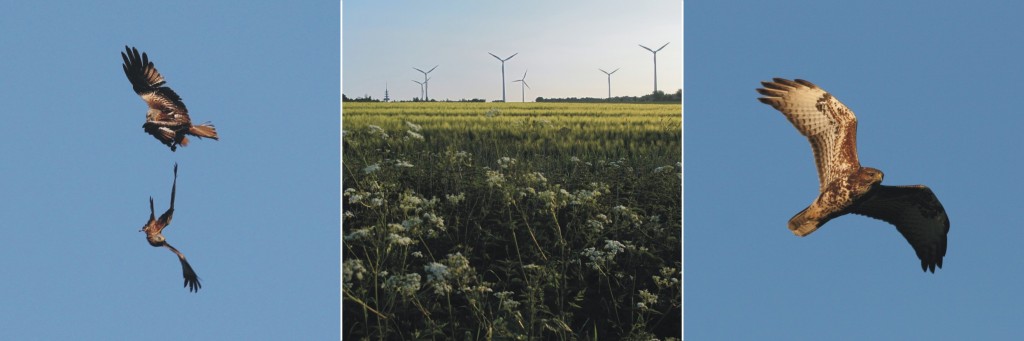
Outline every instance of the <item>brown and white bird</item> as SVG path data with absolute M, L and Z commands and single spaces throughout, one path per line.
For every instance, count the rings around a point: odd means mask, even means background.
M 193 126 L 186 107 L 179 96 L 169 87 L 163 86 L 166 82 L 145 53 L 140 54 L 136 48 L 126 46 L 126 51 L 122 53 L 124 72 L 131 83 L 135 92 L 146 102 L 149 108 L 146 117 L 146 121 L 143 126 L 144 130 L 175 151 L 178 145 L 187 146 L 189 141 L 185 135 L 191 135 L 201 138 L 210 138 L 218 141 L 218 135 L 214 126 L 208 122 Z
M 174 178 L 169 209 L 162 214 L 159 218 L 155 217 L 153 202 L 153 197 L 149 199 L 151 214 L 149 220 L 139 232 L 145 232 L 147 240 L 151 246 L 158 247 L 165 247 L 172 251 L 179 258 L 182 268 L 184 280 L 184 286 L 188 287 L 190 292 L 197 292 L 201 285 L 197 275 L 186 259 L 185 255 L 166 242 L 165 238 L 162 234 L 162 230 L 168 226 L 172 221 L 174 210 L 174 203 L 176 191 L 177 163 L 174 167 Z
M 885 221 L 895 226 L 915 250 L 923 270 L 934 272 L 936 267 L 941 268 L 947 249 L 948 218 L 943 207 L 931 189 L 923 185 L 903 186 L 882 186 L 883 174 L 879 169 L 860 166 L 856 145 L 857 120 L 853 112 L 829 93 L 808 81 L 774 78 L 772 82 L 762 82 L 763 88 L 756 89 L 762 96 L 758 100 L 780 111 L 802 135 L 807 137 L 811 145 L 819 177 L 819 194 L 812 204 L 789 220 L 788 228 L 799 237 L 809 235 L 830 220 L 848 213 L 858 214 Z

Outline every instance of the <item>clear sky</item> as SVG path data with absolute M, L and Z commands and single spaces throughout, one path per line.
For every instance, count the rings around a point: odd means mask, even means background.
M 686 307 L 687 340 L 990 340 L 1019 338 L 1024 314 L 1024 260 L 1018 250 L 1024 234 L 1018 217 L 1021 205 L 1020 158 L 1022 115 L 1017 100 L 1024 75 L 1021 5 L 984 5 L 951 1 L 922 3 L 908 2 L 734 1 L 722 2 L 692 1 L 686 6 L 685 182 Z M 943 269 L 923 274 L 913 250 L 893 226 L 863 216 L 845 216 L 832 221 L 807 238 L 794 237 L 786 227 L 788 219 L 808 205 L 817 195 L 817 180 L 809 144 L 780 113 L 756 100 L 759 82 L 773 77 L 804 78 L 824 88 L 855 111 L 859 120 L 858 146 L 862 165 L 881 168 L 889 185 L 926 184 L 938 195 L 950 218 L 949 246 Z
M 655 49 L 669 42 L 658 54 L 658 89 L 671 94 L 682 87 L 682 61 L 681 2 L 668 0 L 627 2 L 609 0 L 591 1 L 458 1 L 439 3 L 405 0 L 394 2 L 350 1 L 343 4 L 343 93 L 350 97 L 383 97 L 386 83 L 392 100 L 409 100 L 420 95 L 420 86 L 411 80 L 423 81 L 423 74 L 412 68 L 426 70 L 439 65 L 430 75 L 429 94 L 430 99 L 485 99 L 489 101 L 501 99 L 501 63 L 487 53 L 492 53 L 502 58 L 519 53 L 505 63 L 506 97 L 509 102 L 522 100 L 521 86 L 512 80 L 521 79 L 526 71 L 526 101 L 532 101 L 537 97 L 606 97 L 608 93 L 608 78 L 599 68 L 609 72 L 619 69 L 611 78 L 612 96 L 642 96 L 653 91 L 653 55 L 638 44 Z
M 0 14 L 0 135 L 5 140 L 0 146 L 0 194 L 0 265 L 5 277 L 0 283 L 0 340 L 219 340 L 336 340 L 339 317 L 338 113 L 339 5 L 329 1 L 318 4 L 221 1 L 154 2 L 106 1 L 101 4 L 8 2 Z M 174 153 L 142 130 L 146 107 L 123 74 L 120 53 L 127 43 L 145 51 L 188 107 L 194 122 L 213 121 L 222 141 L 198 140 Z M 168 208 L 174 162 L 180 164 L 174 221 L 164 232 L 170 243 L 185 253 L 202 280 L 203 288 L 196 294 L 183 289 L 180 264 L 169 250 L 149 246 L 139 230 L 148 219 L 148 197 L 153 196 L 158 215 Z

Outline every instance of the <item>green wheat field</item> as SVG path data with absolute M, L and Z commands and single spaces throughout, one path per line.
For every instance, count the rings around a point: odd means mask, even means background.
M 343 336 L 355 339 L 390 340 L 403 339 L 516 340 L 679 339 L 681 317 L 681 104 L 543 103 L 436 103 L 345 103 L 343 110 Z

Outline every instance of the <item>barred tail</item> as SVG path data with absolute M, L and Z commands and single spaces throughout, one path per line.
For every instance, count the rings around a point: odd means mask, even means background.
M 193 126 L 188 129 L 188 134 L 196 136 L 202 138 L 208 138 L 216 140 L 219 140 L 219 138 L 215 128 L 211 123 L 205 123 Z

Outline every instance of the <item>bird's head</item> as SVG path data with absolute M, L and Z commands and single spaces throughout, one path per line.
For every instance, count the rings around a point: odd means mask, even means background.
M 867 167 L 863 167 L 849 176 L 849 183 L 852 187 L 854 197 L 860 197 L 866 194 L 876 187 L 880 185 L 885 175 L 878 169 Z
M 870 183 L 872 186 L 880 184 L 883 180 L 884 176 L 883 172 L 877 169 L 869 167 L 862 167 L 856 175 L 860 178 L 859 180 L 863 182 Z

